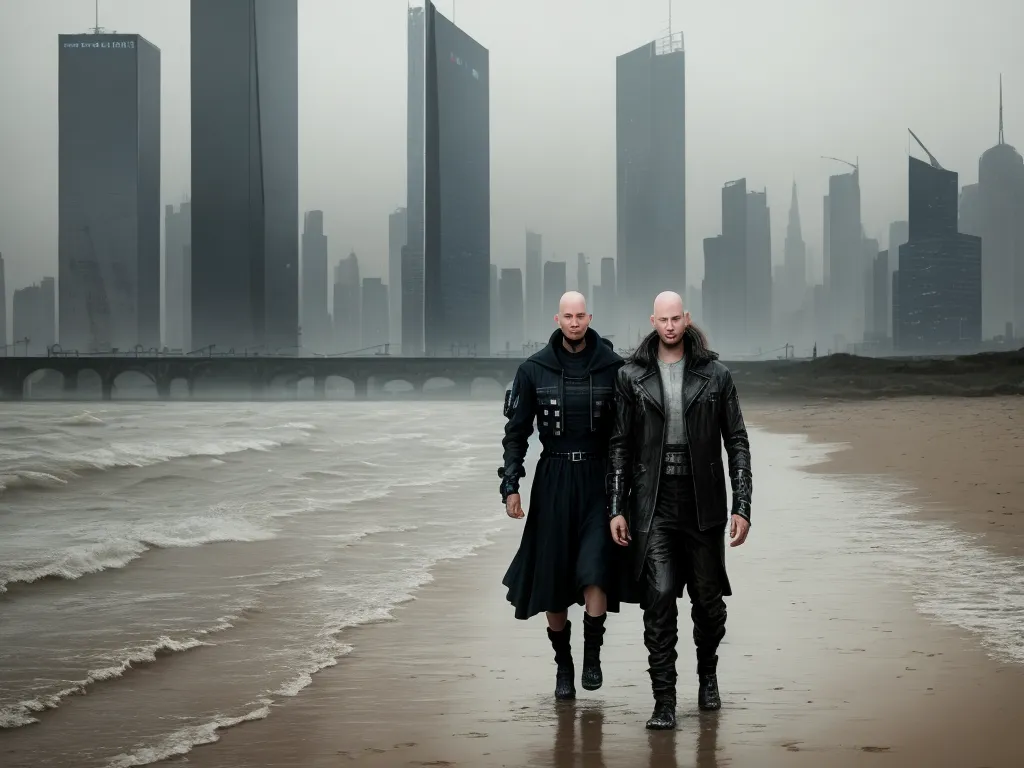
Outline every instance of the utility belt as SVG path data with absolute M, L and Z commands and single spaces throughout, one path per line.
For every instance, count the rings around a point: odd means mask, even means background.
M 663 453 L 662 464 L 662 474 L 672 476 L 690 476 L 692 473 L 692 465 L 690 453 L 687 445 L 676 445 L 670 444 L 665 446 Z
M 563 452 L 547 451 L 543 451 L 540 458 L 547 458 L 565 460 L 572 462 L 578 462 L 591 460 L 606 459 L 607 455 L 602 453 L 582 451 Z

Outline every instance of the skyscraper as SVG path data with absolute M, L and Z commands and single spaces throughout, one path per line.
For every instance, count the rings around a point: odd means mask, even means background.
M 893 313 L 893 302 L 895 298 L 892 288 L 892 278 L 899 265 L 899 247 L 909 240 L 909 223 L 905 221 L 891 222 L 889 229 L 889 243 L 887 263 L 889 273 L 887 294 L 889 298 L 889 305 L 887 313 L 887 335 L 892 339 L 893 329 L 892 323 Z M 979 233 L 961 229 L 970 235 Z
M 684 293 L 686 286 L 685 107 L 685 58 L 682 33 L 675 33 L 666 38 L 651 42 L 617 58 L 616 69 L 617 219 L 617 286 L 620 308 L 626 317 L 644 317 L 649 315 L 654 295 L 669 288 Z
M 392 346 L 390 354 L 398 354 L 400 350 L 402 327 L 402 249 L 406 245 L 408 236 L 408 221 L 407 208 L 399 207 L 389 215 L 388 295 L 389 309 L 389 340 Z
M 591 292 L 591 286 L 589 272 L 589 265 L 585 254 L 580 252 L 577 258 L 577 286 L 576 290 L 583 295 L 588 301 L 592 299 Z
M 7 331 L 7 311 L 4 260 L 0 253 L 0 357 L 9 353 L 6 347 L 9 343 Z
M 806 244 L 803 238 L 796 182 L 792 184 L 791 198 L 784 247 L 784 256 L 780 271 L 779 285 L 775 293 L 779 305 L 775 311 L 775 316 L 779 319 L 780 325 L 779 329 L 785 337 L 785 342 L 796 343 L 805 335 L 809 325 L 805 305 L 808 277 Z
M 498 327 L 499 331 L 497 338 L 500 350 L 506 349 L 513 355 L 522 354 L 522 346 L 525 340 L 524 329 L 524 310 L 523 277 L 522 270 L 518 268 L 506 269 L 501 270 L 499 278 L 499 300 L 501 321 Z
M 998 142 L 982 154 L 979 163 L 979 199 L 980 226 L 984 257 L 982 262 L 983 338 L 1005 334 L 1008 323 L 1015 337 L 1024 329 L 1024 214 L 1024 159 L 1014 147 L 1005 142 L 1003 126 L 1002 89 L 1000 82 Z
M 500 312 L 499 301 L 499 270 L 497 265 L 493 263 L 489 265 L 489 301 L 488 305 L 490 322 L 490 341 L 493 346 L 499 340 L 498 328 Z
M 361 310 L 361 347 L 369 352 L 373 347 L 381 347 L 388 343 L 389 325 L 388 287 L 383 282 L 381 278 L 363 278 L 362 283 Z M 372 350 L 374 352 L 383 350 Z
M 542 235 L 528 230 L 525 235 L 526 239 L 525 284 L 525 332 L 527 341 L 541 341 L 544 337 L 544 330 L 547 326 L 542 323 L 543 317 L 543 277 L 542 254 Z
M 408 12 L 407 43 L 407 230 L 406 244 L 401 254 L 401 292 L 402 354 L 408 356 L 422 356 L 424 349 L 424 303 L 425 185 L 426 15 L 423 7 L 411 7 Z
M 772 303 L 773 289 L 770 214 L 765 191 L 758 192 L 752 191 L 747 194 L 746 285 L 747 289 L 746 326 L 745 335 L 748 345 L 761 347 L 772 340 Z
M 288 354 L 299 351 L 298 163 L 298 45 L 296 0 L 191 0 L 192 263 L 193 347 L 216 345 L 217 350 L 253 348 Z
M 362 285 L 358 258 L 354 251 L 335 265 L 334 276 L 333 311 L 335 341 L 333 347 L 336 352 L 349 353 L 362 348 L 361 327 L 362 314 L 361 310 L 362 296 Z
M 302 239 L 301 267 L 302 283 L 301 310 L 301 344 L 303 354 L 326 354 L 331 344 L 331 322 L 327 304 L 329 283 L 328 278 L 328 239 L 324 232 L 324 211 L 314 210 L 305 212 Z
M 865 250 L 861 217 L 861 196 L 859 182 L 859 168 L 855 167 L 851 173 L 834 175 L 829 178 L 828 212 L 828 258 L 826 263 L 827 289 L 831 318 L 829 331 L 839 337 L 836 350 L 844 350 L 843 343 L 854 343 L 862 340 L 865 323 L 864 299 L 865 291 Z
M 490 332 L 488 297 L 490 243 L 489 51 L 437 11 L 430 0 L 426 2 L 424 233 L 424 346 L 427 355 L 451 354 L 452 349 L 464 349 L 483 357 L 489 354 Z
M 160 50 L 137 34 L 78 34 L 59 36 L 58 64 L 59 70 L 58 103 L 59 135 L 58 201 L 59 211 L 58 254 L 60 341 L 64 349 L 87 351 L 157 347 L 161 342 L 160 205 Z
M 958 174 L 941 167 L 932 156 L 929 164 L 910 156 L 909 161 L 909 242 L 899 247 L 899 268 L 894 275 L 894 340 L 899 350 L 906 352 L 967 350 L 981 341 L 982 289 L 981 238 L 957 232 Z
M 49 347 L 57 341 L 55 324 L 56 307 L 54 278 L 45 276 L 40 283 L 14 291 L 12 319 L 14 341 L 19 342 L 27 338 L 29 343 L 21 348 L 22 354 L 37 356 L 46 356 Z
M 184 201 L 176 212 L 173 205 L 165 205 L 165 226 L 164 335 L 164 345 L 173 350 L 190 351 L 191 327 L 191 204 Z
M 561 297 L 566 291 L 567 282 L 566 277 L 566 263 L 562 261 L 546 261 L 543 266 L 543 273 L 544 297 L 542 311 L 542 317 L 547 319 L 542 321 L 541 328 L 544 335 L 541 340 L 546 341 L 547 336 L 551 334 L 553 319 L 559 312 L 559 304 Z
M 702 300 L 708 331 L 719 348 L 733 347 L 748 352 L 751 345 L 747 333 L 749 263 L 748 252 L 749 244 L 748 229 L 751 217 L 745 178 L 725 183 L 722 192 L 722 236 L 704 239 L 705 275 L 702 287 Z M 758 228 L 763 230 L 763 223 L 758 220 Z

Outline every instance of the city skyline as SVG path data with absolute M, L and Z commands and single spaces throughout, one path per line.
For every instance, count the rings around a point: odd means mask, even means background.
M 723 9 L 690 9 L 677 2 L 674 25 L 686 33 L 688 74 L 687 284 L 698 284 L 703 272 L 702 239 L 715 233 L 716 191 L 724 180 L 745 175 L 754 188 L 767 188 L 772 209 L 773 262 L 780 262 L 786 225 L 785 197 L 795 176 L 809 211 L 837 168 L 819 155 L 860 158 L 867 234 L 886 245 L 889 221 L 905 219 L 906 125 L 930 125 L 932 141 L 950 147 L 944 161 L 960 170 L 962 184 L 974 182 L 978 155 L 996 141 L 995 117 L 999 71 L 1004 72 L 1006 137 L 1012 144 L 1024 120 L 1021 55 L 1013 50 L 1008 30 L 991 29 L 984 39 L 961 19 L 892 18 L 872 32 L 873 48 L 837 63 L 818 42 L 806 40 L 806 24 L 847 22 L 852 34 L 868 25 L 877 3 L 837 12 L 807 6 L 799 44 L 784 58 L 767 56 L 756 72 L 724 74 L 714 46 L 736 29 L 716 27 Z M 544 233 L 548 253 L 587 253 L 597 259 L 614 253 L 614 169 L 608 147 L 614 147 L 614 129 L 606 125 L 614 109 L 614 57 L 662 34 L 667 21 L 664 3 L 636 2 L 627 12 L 610 6 L 595 38 L 569 58 L 554 53 L 558 67 L 514 57 L 514 42 L 527 20 L 509 19 L 493 1 L 459 7 L 458 22 L 496 54 L 492 77 L 494 260 L 501 266 L 518 266 L 526 226 Z M 300 4 L 300 210 L 324 209 L 332 239 L 331 263 L 351 249 L 363 255 L 368 274 L 386 275 L 388 212 L 404 202 L 405 4 L 307 1 Z M 188 2 L 136 8 L 129 3 L 107 0 L 101 4 L 101 25 L 144 35 L 160 47 L 164 57 L 163 178 L 162 204 L 179 201 L 191 191 L 188 176 Z M 32 39 L 91 27 L 92 3 L 62 0 L 45 14 L 31 9 L 0 9 L 0 29 L 20 31 L 5 41 L 5 54 L 39 62 L 28 82 L 1 85 L 6 102 L 18 102 L 23 120 L 0 130 L 9 147 L 45 141 L 56 133 L 45 116 L 55 114 L 55 85 L 38 79 L 56 69 Z M 54 236 L 39 216 L 56 190 L 45 167 L 55 161 L 42 156 L 36 168 L 13 163 L 7 175 L 29 206 L 7 196 L 0 208 L 0 247 L 7 257 L 9 289 L 55 273 Z M 560 9 L 544 9 L 544 26 L 530 42 L 543 48 L 565 33 L 582 4 L 568 0 Z M 330 101 L 344 103 L 348 111 L 381 114 L 381 126 L 345 124 L 341 136 L 320 130 Z M 935 61 L 925 83 L 904 61 L 897 45 L 912 44 Z M 941 77 L 943 71 L 956 71 L 957 120 L 949 121 L 936 92 L 948 90 Z M 814 257 L 820 260 L 821 217 L 805 215 L 804 236 Z M 796 35 L 762 15 L 771 12 L 745 3 L 742 9 L 784 40 Z M 370 38 L 381 52 L 371 78 L 361 74 L 368 49 L 355 38 Z M 317 65 L 310 43 L 329 41 L 333 66 Z M 842 94 L 820 90 L 824 77 L 843 69 Z M 940 54 L 955 35 L 961 55 L 947 65 Z M 372 186 L 356 183 L 371 159 L 378 166 Z M 764 81 L 796 66 L 784 89 Z M 739 69 L 755 55 L 728 48 Z M 1002 4 L 989 2 L 970 19 L 997 13 Z M 803 127 L 780 136 L 772 122 Z M 758 110 L 757 131 L 742 115 Z M 878 50 L 891 54 L 880 67 Z M 575 98 L 563 99 L 571 82 Z M 322 97 L 328 83 L 332 99 Z M 439 0 L 440 12 L 452 8 Z

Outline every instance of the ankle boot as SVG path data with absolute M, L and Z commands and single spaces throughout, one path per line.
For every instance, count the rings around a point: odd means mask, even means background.
M 603 677 L 600 661 L 600 650 L 603 643 L 604 627 L 607 613 L 596 618 L 584 612 L 584 645 L 583 668 L 581 676 L 582 687 L 586 690 L 596 690 L 602 687 Z
M 556 674 L 555 698 L 561 700 L 574 699 L 576 693 L 574 683 L 574 666 L 571 651 L 571 623 L 567 620 L 562 631 L 554 632 L 549 627 L 547 631 L 549 639 L 555 652 Z
M 698 708 L 705 711 L 713 711 L 721 709 L 721 701 L 717 678 L 717 667 L 718 655 L 698 662 L 697 672 L 699 684 L 698 697 Z
M 655 705 L 651 718 L 646 723 L 646 728 L 650 730 L 674 730 L 676 727 L 676 703 L 673 696 L 664 695 L 656 698 Z

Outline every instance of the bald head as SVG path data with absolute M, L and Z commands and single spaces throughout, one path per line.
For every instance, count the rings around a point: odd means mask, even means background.
M 683 302 L 682 298 L 678 293 L 670 291 L 664 291 L 657 295 L 654 302 L 653 314 L 655 318 L 677 314 L 681 317 L 683 313 Z
M 559 302 L 559 310 L 555 320 L 564 335 L 569 342 L 575 342 L 584 338 L 592 317 L 587 311 L 586 300 L 582 293 L 575 291 L 569 291 L 562 295 Z
M 563 315 L 567 312 L 574 315 L 578 312 L 586 313 L 587 310 L 586 299 L 583 294 L 576 291 L 568 291 L 561 296 L 559 303 L 559 315 Z
M 658 334 L 662 346 L 669 349 L 678 348 L 683 342 L 684 332 L 690 323 L 690 314 L 684 310 L 682 297 L 678 293 L 670 291 L 666 291 L 661 293 L 655 298 L 651 323 Z

